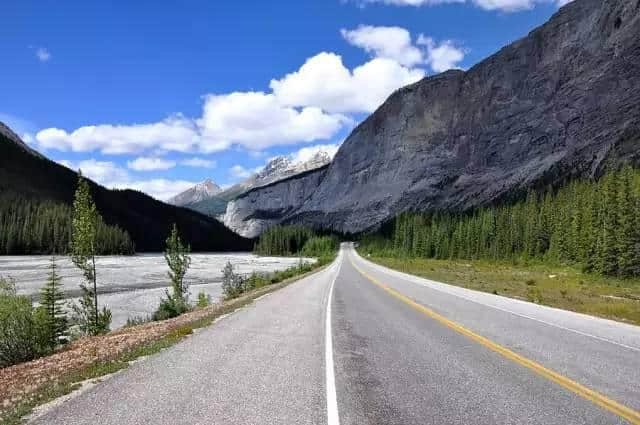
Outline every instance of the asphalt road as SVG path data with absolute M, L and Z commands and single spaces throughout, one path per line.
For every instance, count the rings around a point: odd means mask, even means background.
M 51 408 L 31 423 L 52 425 L 207 424 L 616 424 L 640 422 L 640 328 L 441 284 L 391 271 L 360 258 L 347 243 L 336 261 L 328 268 L 261 299 L 161 353 L 134 364 L 130 368 L 70 400 Z

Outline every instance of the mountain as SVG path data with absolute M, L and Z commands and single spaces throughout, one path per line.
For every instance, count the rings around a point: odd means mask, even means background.
M 15 144 L 19 147 L 26 152 L 39 157 L 44 158 L 40 153 L 35 150 L 31 148 L 14 132 L 7 126 L 4 123 L 0 122 L 0 137 L 2 137 L 6 140 L 11 142 Z
M 358 232 L 373 228 L 402 211 L 450 209 L 463 210 L 518 196 L 529 188 L 558 184 L 576 177 L 595 177 L 623 162 L 640 163 L 640 2 L 624 0 L 575 0 L 562 8 L 545 24 L 466 71 L 454 70 L 427 78 L 393 93 L 387 101 L 352 132 L 327 168 L 250 191 L 238 197 L 228 207 L 224 222 L 233 229 L 252 236 L 273 223 L 295 223 L 345 232 Z M 283 206 L 273 201 L 285 196 Z
M 331 162 L 331 156 L 327 151 L 320 150 L 307 159 L 295 161 L 286 156 L 279 156 L 272 159 L 259 171 L 243 181 L 225 190 L 199 200 L 182 204 L 181 205 L 212 217 L 222 217 L 226 212 L 228 202 L 258 187 L 262 187 L 306 172 L 324 167 Z
M 173 205 L 180 206 L 196 203 L 200 201 L 208 199 L 222 192 L 222 189 L 215 183 L 209 179 L 169 199 L 168 203 Z
M 166 238 L 173 223 L 177 224 L 183 239 L 189 243 L 194 251 L 210 251 L 251 250 L 252 242 L 237 235 L 216 220 L 194 211 L 166 204 L 156 200 L 143 193 L 131 190 L 109 190 L 90 181 L 92 194 L 98 209 L 107 225 L 117 225 L 128 232 L 138 252 L 153 251 L 158 252 L 164 249 Z M 78 178 L 75 172 L 48 159 L 29 148 L 12 132 L 8 137 L 5 129 L 0 135 L 0 199 L 24 199 L 41 208 L 48 205 L 71 205 L 73 200 Z M 27 227 L 27 221 L 22 215 L 22 210 L 17 209 L 8 215 L 16 223 L 25 225 L 20 227 L 21 231 L 36 231 Z M 7 128 L 3 124 L 0 128 Z
M 262 169 L 245 180 L 231 187 L 218 195 L 220 197 L 224 199 L 231 200 L 254 188 L 267 185 L 305 172 L 322 167 L 330 163 L 332 159 L 331 155 L 327 151 L 320 150 L 314 154 L 310 159 L 295 161 L 286 156 L 278 156 L 270 160 Z

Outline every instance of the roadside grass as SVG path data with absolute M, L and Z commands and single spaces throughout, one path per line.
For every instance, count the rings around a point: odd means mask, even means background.
M 504 262 L 420 259 L 410 258 L 405 259 L 381 257 L 370 257 L 369 260 L 390 268 L 429 279 L 463 287 L 513 298 L 633 324 L 640 325 L 640 279 L 624 279 L 584 273 L 576 268 L 568 266 L 555 266 L 537 263 L 521 263 L 515 264 Z
M 329 265 L 324 262 L 311 270 L 306 270 L 298 275 L 288 276 L 281 275 L 282 279 L 277 282 L 266 284 L 241 296 L 210 307 L 211 313 L 196 319 L 183 326 L 177 328 L 161 338 L 131 349 L 111 360 L 94 363 L 80 370 L 58 376 L 49 383 L 37 389 L 27 397 L 15 404 L 4 408 L 0 408 L 0 425 L 19 425 L 24 423 L 22 419 L 33 413 L 36 408 L 68 394 L 80 388 L 82 382 L 110 375 L 128 367 L 131 362 L 137 359 L 155 354 L 178 343 L 197 329 L 209 326 L 218 318 L 224 315 L 229 314 L 250 304 L 257 298 L 285 287 Z M 134 325 L 124 330 L 134 328 Z

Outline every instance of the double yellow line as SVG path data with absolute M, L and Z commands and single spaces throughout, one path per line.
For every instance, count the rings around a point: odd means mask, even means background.
M 437 321 L 447 327 L 469 338 L 504 357 L 517 363 L 550 380 L 570 391 L 619 416 L 636 425 L 640 425 L 640 413 L 616 402 L 568 378 L 514 352 L 505 347 L 498 344 L 469 330 L 457 323 L 452 321 L 428 308 L 414 301 L 406 296 L 382 283 L 364 271 L 350 258 L 351 264 L 357 271 L 374 284 L 382 289 L 392 296 L 405 303 L 419 312 Z

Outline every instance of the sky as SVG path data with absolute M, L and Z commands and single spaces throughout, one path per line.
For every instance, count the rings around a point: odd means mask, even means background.
M 277 155 L 286 155 L 295 161 L 307 159 L 320 148 L 334 154 L 351 130 L 398 88 L 451 68 L 467 69 L 543 23 L 568 0 L 298 0 L 248 1 L 200 0 L 166 1 L 7 0 L 3 5 L 0 33 L 0 119 L 15 130 L 25 141 L 51 159 L 83 173 L 107 187 L 134 188 L 164 200 L 209 177 L 224 187 L 242 180 Z

